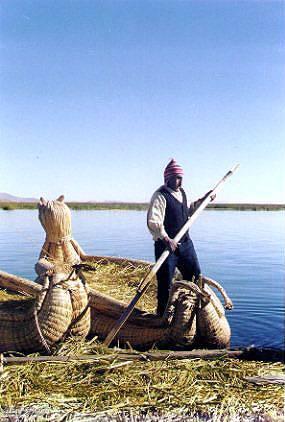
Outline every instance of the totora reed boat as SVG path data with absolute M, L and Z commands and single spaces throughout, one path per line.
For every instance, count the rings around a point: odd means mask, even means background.
M 17 297 L 13 298 L 9 295 L 0 294 L 0 352 L 29 352 L 38 351 L 51 353 L 58 343 L 62 341 L 69 335 L 80 338 L 96 336 L 103 341 L 128 305 L 89 286 L 87 274 L 100 266 L 108 269 L 108 265 L 114 265 L 121 269 L 138 268 L 149 269 L 151 264 L 144 261 L 111 257 L 105 257 L 86 255 L 78 243 L 72 238 L 70 210 L 61 195 L 56 201 L 47 201 L 41 198 L 39 205 L 39 219 L 46 233 L 46 238 L 35 267 L 38 277 L 33 281 L 0 271 L 0 291 L 17 292 Z M 166 310 L 162 317 L 135 308 L 126 322 L 113 340 L 113 344 L 126 345 L 145 350 L 155 345 L 159 347 L 212 348 L 224 348 L 229 346 L 231 333 L 224 309 L 232 309 L 232 303 L 225 291 L 219 283 L 202 275 L 198 285 L 190 281 L 177 280 L 173 281 Z M 223 307 L 213 288 L 219 291 L 225 302 Z

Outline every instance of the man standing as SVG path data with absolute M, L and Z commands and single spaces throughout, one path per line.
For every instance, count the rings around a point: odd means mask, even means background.
M 188 204 L 186 195 L 182 187 L 183 170 L 173 158 L 164 169 L 164 185 L 157 189 L 152 196 L 147 216 L 147 224 L 155 242 L 155 257 L 157 261 L 166 248 L 170 249 L 170 254 L 157 273 L 158 289 L 157 298 L 158 300 L 157 315 L 162 316 L 166 307 L 169 295 L 169 291 L 176 267 L 181 271 L 184 280 L 197 280 L 201 272 L 199 262 L 188 230 L 184 235 L 178 244 L 173 240 L 176 235 L 203 200 L 211 192 L 209 192 L 202 198 L 190 204 Z M 212 201 L 216 195 L 213 195 Z

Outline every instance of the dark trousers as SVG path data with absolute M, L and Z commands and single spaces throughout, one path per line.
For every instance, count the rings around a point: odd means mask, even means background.
M 200 266 L 198 260 L 192 240 L 188 239 L 179 245 L 175 252 L 171 254 L 163 264 L 157 273 L 158 288 L 157 293 L 157 314 L 162 316 L 167 305 L 171 283 L 174 276 L 176 266 L 180 271 L 184 280 L 192 281 L 193 277 L 198 278 L 201 272 Z M 160 257 L 165 248 L 164 244 L 161 240 L 155 241 L 155 255 L 156 261 Z

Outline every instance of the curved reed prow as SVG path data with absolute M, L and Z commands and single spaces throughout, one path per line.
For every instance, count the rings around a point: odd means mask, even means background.
M 211 348 L 224 348 L 229 347 L 230 344 L 231 332 L 229 324 L 225 316 L 225 312 L 219 299 L 208 284 L 208 279 L 210 284 L 219 290 L 225 300 L 225 306 L 228 310 L 232 308 L 232 302 L 221 285 L 213 280 L 203 276 L 199 287 L 195 284 L 195 288 L 191 283 L 191 287 L 196 293 L 201 301 L 197 313 L 197 342 L 199 346 Z

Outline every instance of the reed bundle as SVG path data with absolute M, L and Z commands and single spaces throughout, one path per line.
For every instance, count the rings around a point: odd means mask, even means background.
M 2 301 L 0 312 L 0 352 L 6 351 L 28 352 L 44 350 L 50 354 L 50 347 L 65 338 L 66 334 L 77 335 L 85 338 L 90 329 L 90 311 L 87 307 L 88 299 L 86 289 L 80 280 L 73 280 L 61 281 L 60 273 L 51 278 L 45 277 L 43 288 L 35 299 L 22 301 L 16 300 Z
M 60 197 L 58 200 L 52 201 L 45 201 L 42 197 L 38 206 L 39 210 L 39 220 L 46 233 L 46 238 L 40 254 L 40 259 L 45 258 L 67 263 L 72 264 L 80 262 L 80 259 L 70 241 L 72 236 L 71 215 L 70 209 L 68 207 L 64 202 L 64 198 Z M 41 269 L 36 267 L 36 271 L 41 275 Z

